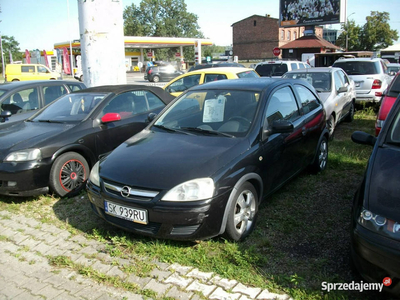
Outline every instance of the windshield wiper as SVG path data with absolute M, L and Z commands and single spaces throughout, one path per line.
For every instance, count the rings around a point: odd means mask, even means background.
M 38 120 L 38 122 L 42 122 L 53 123 L 62 123 L 64 122 L 53 120 Z
M 196 127 L 182 127 L 181 129 L 189 131 L 191 131 L 206 134 L 221 136 L 227 136 L 225 137 L 235 138 L 235 136 L 225 133 L 212 130 L 205 129 Z
M 163 129 L 164 130 L 171 132 L 177 132 L 186 134 L 190 134 L 188 133 L 178 129 L 174 128 L 167 127 L 163 125 L 158 125 L 156 124 L 152 126 L 154 126 L 154 127 Z

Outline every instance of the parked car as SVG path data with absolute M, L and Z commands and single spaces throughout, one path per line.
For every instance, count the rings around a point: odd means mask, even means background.
M 400 72 L 398 72 L 395 76 L 385 92 L 384 93 L 382 97 L 381 104 L 377 115 L 377 119 L 375 125 L 375 135 L 378 136 L 383 125 L 396 99 L 400 93 Z
M 393 76 L 398 72 L 400 71 L 400 64 L 398 63 L 389 63 L 388 65 L 387 63 L 388 71 L 389 75 Z
M 228 67 L 240 67 L 244 68 L 245 66 L 241 64 L 233 62 L 214 62 L 212 63 L 198 64 L 193 66 L 190 68 L 189 68 L 188 72 L 190 72 L 202 69 L 210 68 L 223 67 L 223 68 Z
M 258 63 L 255 67 L 255 71 L 261 76 L 263 77 L 267 77 L 278 78 L 283 76 L 286 72 L 294 70 L 302 69 L 311 68 L 310 65 L 300 61 L 265 61 L 267 62 L 262 62 Z
M 166 91 L 175 96 L 179 96 L 180 94 L 193 86 L 213 81 L 228 79 L 247 78 L 259 78 L 259 76 L 253 69 L 238 67 L 229 67 L 223 68 L 219 67 L 219 68 L 202 69 L 186 73 L 170 81 L 167 85 L 163 87 Z
M 306 81 L 313 85 L 320 97 L 324 105 L 326 111 L 327 125 L 330 137 L 333 137 L 334 131 L 340 121 L 345 120 L 350 122 L 353 120 L 355 107 L 354 108 L 356 95 L 355 90 L 355 85 L 353 80 L 349 78 L 341 68 L 323 67 L 318 67 L 292 71 L 290 71 L 284 74 L 283 78 L 301 79 Z
M 113 225 L 141 234 L 155 237 L 182 240 L 192 240 L 205 239 L 225 233 L 228 238 L 238 241 L 243 240 L 254 229 L 260 202 L 304 169 L 310 167 L 315 171 L 325 170 L 328 151 L 325 111 L 314 88 L 306 82 L 300 80 L 260 78 L 244 79 L 222 80 L 195 86 L 177 98 L 146 128 L 126 141 L 93 167 L 87 187 L 90 202 L 95 213 Z
M 183 72 L 176 69 L 175 66 L 171 65 L 160 65 L 156 66 L 148 66 L 144 75 L 144 79 L 150 81 L 150 82 L 169 81 L 178 76 L 183 74 Z
M 7 64 L 5 72 L 5 82 L 17 81 L 36 80 L 51 80 L 62 79 L 61 74 L 56 72 L 51 71 L 49 68 L 44 65 L 38 64 Z
M 57 80 L 57 81 L 42 80 L 40 81 L 24 81 L 0 84 L 0 128 L 1 128 L 12 123 L 26 119 L 34 114 L 39 109 L 50 103 L 62 95 L 86 88 L 85 84 L 72 81 Z
M 341 68 L 354 80 L 356 89 L 356 102 L 368 102 L 379 103 L 383 92 L 387 88 L 393 78 L 389 76 L 386 63 L 381 58 L 351 58 L 349 59 L 340 59 L 334 62 L 333 67 Z
M 400 98 L 399 95 L 383 126 L 378 138 L 363 132 L 354 132 L 352 138 L 353 142 L 374 146 L 363 180 L 355 195 L 352 210 L 351 242 L 353 263 L 365 280 L 372 282 L 381 282 L 389 277 L 389 286 L 384 287 L 384 291 L 391 293 L 395 296 L 400 296 L 400 215 L 399 196 L 400 162 L 399 156 L 400 150 Z
M 128 138 L 145 128 L 148 114 L 160 112 L 173 97 L 162 89 L 157 87 L 134 85 L 116 85 L 95 87 L 64 95 L 41 110 L 24 122 L 19 122 L 0 131 L 0 194 L 12 196 L 30 196 L 45 193 L 50 190 L 60 196 L 72 196 L 79 192 L 88 178 L 90 169 L 101 155 L 111 151 Z

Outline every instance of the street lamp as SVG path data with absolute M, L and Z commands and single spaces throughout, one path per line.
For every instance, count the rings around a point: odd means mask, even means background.
M 348 18 L 352 15 L 356 13 L 355 12 L 351 13 L 348 17 L 347 15 L 346 21 L 345 25 L 346 23 L 346 53 L 348 50 Z

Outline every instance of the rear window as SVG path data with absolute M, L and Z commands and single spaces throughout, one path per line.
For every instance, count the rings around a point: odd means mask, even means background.
M 261 76 L 281 76 L 288 71 L 288 68 L 286 64 L 261 64 L 263 65 L 258 65 L 256 68 L 256 72 Z
M 378 62 L 368 61 L 345 61 L 343 62 L 335 62 L 333 66 L 336 67 L 342 68 L 348 75 L 367 75 L 378 74 L 379 72 Z
M 255 71 L 251 70 L 249 71 L 247 71 L 239 73 L 236 75 L 240 78 L 255 78 L 259 77 Z

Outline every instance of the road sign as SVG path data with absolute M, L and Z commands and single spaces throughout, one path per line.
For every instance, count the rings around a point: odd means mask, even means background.
M 274 57 L 275 56 L 279 56 L 280 54 L 280 49 L 277 47 L 276 46 L 273 50 Z
M 147 52 L 147 56 L 148 58 L 152 58 L 153 54 L 152 56 L 152 52 Z

